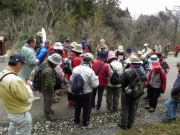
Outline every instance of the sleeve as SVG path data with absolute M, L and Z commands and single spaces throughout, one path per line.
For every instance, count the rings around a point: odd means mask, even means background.
M 91 83 L 91 87 L 94 88 L 98 87 L 99 83 L 98 75 L 97 77 L 94 72 L 93 70 L 90 77 Z
M 126 80 L 126 72 L 123 72 L 120 76 L 120 82 L 122 86 L 125 86 L 126 82 L 125 84 Z
M 162 80 L 161 86 L 161 88 L 164 92 L 166 89 L 166 76 L 165 72 L 162 71 L 161 74 L 161 82 Z
M 24 82 L 21 80 L 17 80 L 15 79 L 11 81 L 10 86 L 10 92 L 14 95 L 21 100 L 23 100 L 25 102 L 30 98 L 30 94 L 25 86 Z
M 107 78 L 110 77 L 110 72 L 108 64 L 106 64 L 106 76 Z
M 148 75 L 148 78 L 146 82 L 146 86 L 148 86 L 151 80 L 152 71 L 154 70 L 151 70 Z
M 40 51 L 39 56 L 38 54 L 38 59 L 40 62 L 41 63 L 42 63 L 46 55 L 47 54 L 45 49 L 43 47 Z
M 178 79 L 176 81 L 178 85 L 173 87 L 171 94 L 172 95 L 174 95 L 180 92 L 180 78 L 176 78 Z
M 44 83 L 45 81 L 44 87 L 46 91 L 53 92 L 54 90 L 55 83 L 54 80 L 55 80 L 54 71 L 52 70 L 46 70 L 44 73 L 44 81 L 45 79 Z
M 160 45 L 160 53 L 162 48 Z
M 28 52 L 30 53 L 26 56 L 28 56 L 27 59 L 30 65 L 35 65 L 39 62 L 38 58 L 37 60 L 34 54 L 34 52 Z
M 73 59 L 73 68 L 80 65 L 82 63 L 82 59 L 78 57 L 77 57 Z

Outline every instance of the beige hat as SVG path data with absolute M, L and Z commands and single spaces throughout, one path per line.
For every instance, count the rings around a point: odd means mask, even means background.
M 107 45 L 103 44 L 101 46 L 100 44 L 100 49 L 105 48 L 107 47 L 105 46 Z
M 62 57 L 57 53 L 55 53 L 50 56 L 48 56 L 48 60 L 49 60 L 53 63 L 59 65 L 63 64 L 62 63 Z
M 84 56 L 85 57 L 91 58 L 93 61 L 94 57 L 91 53 L 85 53 Z
M 142 64 L 142 61 L 139 59 L 141 58 L 135 57 L 134 56 L 130 58 L 131 63 Z
M 137 51 L 137 54 L 142 54 L 142 51 Z
M 35 34 L 38 36 L 39 36 L 43 37 L 43 35 L 41 31 L 40 31 Z
M 71 45 L 71 47 L 75 47 L 77 43 L 75 42 L 73 42 L 69 45 Z
M 120 45 L 120 47 L 119 45 L 117 51 L 124 52 L 123 46 Z
M 81 44 L 76 44 L 74 48 L 72 50 L 79 53 L 83 53 L 82 46 Z
M 149 45 L 146 43 L 145 42 L 144 47 Z
M 63 50 L 63 46 L 62 46 L 61 42 L 56 42 L 53 48 L 56 49 Z

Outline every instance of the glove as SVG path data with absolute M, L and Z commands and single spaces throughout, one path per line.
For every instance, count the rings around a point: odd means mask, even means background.
M 164 94 L 164 90 L 161 90 L 161 94 Z

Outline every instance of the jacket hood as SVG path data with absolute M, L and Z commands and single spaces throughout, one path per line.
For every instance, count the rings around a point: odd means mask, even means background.
M 122 68 L 122 64 L 120 62 L 116 61 L 113 61 L 110 63 L 114 70 L 120 70 Z

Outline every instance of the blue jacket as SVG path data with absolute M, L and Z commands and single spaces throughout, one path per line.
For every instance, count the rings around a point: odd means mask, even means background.
M 41 47 L 39 55 L 37 57 L 39 61 L 39 65 L 42 63 L 47 56 L 48 54 L 48 47 L 44 45 L 44 46 Z
M 177 79 L 176 79 L 171 92 L 171 96 L 172 98 L 177 97 L 177 96 L 180 91 L 180 72 L 177 77 Z

